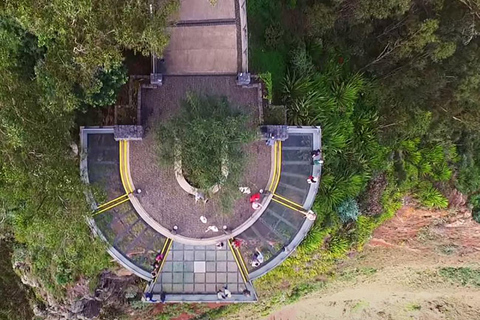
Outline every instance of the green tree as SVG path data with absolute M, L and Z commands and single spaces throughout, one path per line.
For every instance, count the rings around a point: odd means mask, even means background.
M 158 143 L 162 162 L 172 166 L 179 151 L 182 159 L 182 169 L 188 181 L 208 194 L 208 189 L 217 184 L 221 184 L 220 195 L 225 211 L 229 210 L 233 202 L 240 194 L 238 189 L 245 167 L 246 156 L 243 147 L 248 143 L 253 141 L 256 135 L 256 129 L 249 124 L 249 117 L 238 108 L 231 106 L 225 97 L 201 96 L 189 94 L 184 101 L 181 114 L 158 128 Z M 228 175 L 224 172 L 228 170 Z

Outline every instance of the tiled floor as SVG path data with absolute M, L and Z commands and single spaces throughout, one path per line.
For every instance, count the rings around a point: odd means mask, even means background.
M 216 246 L 194 246 L 184 245 L 174 242 L 165 262 L 164 268 L 155 287 L 155 292 L 178 293 L 215 293 L 226 285 L 232 293 L 240 293 L 246 288 L 242 278 L 233 255 L 227 244 L 221 249 L 217 249 Z

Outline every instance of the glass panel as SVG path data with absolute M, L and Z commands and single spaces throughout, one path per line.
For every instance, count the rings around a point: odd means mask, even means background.
M 313 145 L 313 134 L 297 133 L 290 133 L 288 139 L 283 142 L 282 143 L 283 146 L 294 147 L 307 147 L 311 148 Z

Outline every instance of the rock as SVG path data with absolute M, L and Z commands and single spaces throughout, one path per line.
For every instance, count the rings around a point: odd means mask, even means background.
M 125 277 L 132 276 L 133 274 L 133 272 L 125 268 L 121 268 L 114 271 L 114 274 L 119 277 Z
M 71 151 L 71 153 L 73 157 L 77 157 L 79 153 L 78 145 L 74 142 L 73 141 L 70 145 Z
M 75 314 L 78 313 L 82 312 L 84 309 L 85 305 L 87 302 L 87 301 L 83 299 L 81 300 L 75 301 L 71 304 L 70 311 Z

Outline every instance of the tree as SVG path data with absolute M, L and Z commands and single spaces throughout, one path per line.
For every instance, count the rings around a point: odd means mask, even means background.
M 181 156 L 183 173 L 191 184 L 208 194 L 208 189 L 217 184 L 221 185 L 220 195 L 225 211 L 229 211 L 234 199 L 240 195 L 238 190 L 245 167 L 246 154 L 242 151 L 244 145 L 254 140 L 257 131 L 248 124 L 249 117 L 238 108 L 231 106 L 225 97 L 201 96 L 189 94 L 184 101 L 181 113 L 166 124 L 159 125 L 157 137 L 160 150 L 160 160 L 167 165 L 173 165 L 176 157 Z M 224 167 L 229 172 L 226 176 Z
M 95 92 L 98 88 L 98 79 L 99 69 L 108 72 L 116 68 L 122 63 L 122 50 L 129 49 L 147 55 L 154 53 L 161 55 L 168 41 L 167 28 L 171 14 L 178 9 L 178 0 L 168 0 L 160 2 L 153 2 L 150 6 L 146 1 L 128 0 L 119 1 L 109 0 L 88 1 L 58 0 L 51 1 L 21 0 L 19 1 L 5 1 L 0 4 L 0 12 L 18 21 L 23 28 L 38 38 L 38 46 L 45 49 L 45 55 L 36 64 L 35 73 L 44 97 L 44 104 L 50 108 L 61 106 L 60 112 L 64 110 L 70 111 L 78 107 L 78 99 L 73 92 L 77 86 L 86 92 Z

